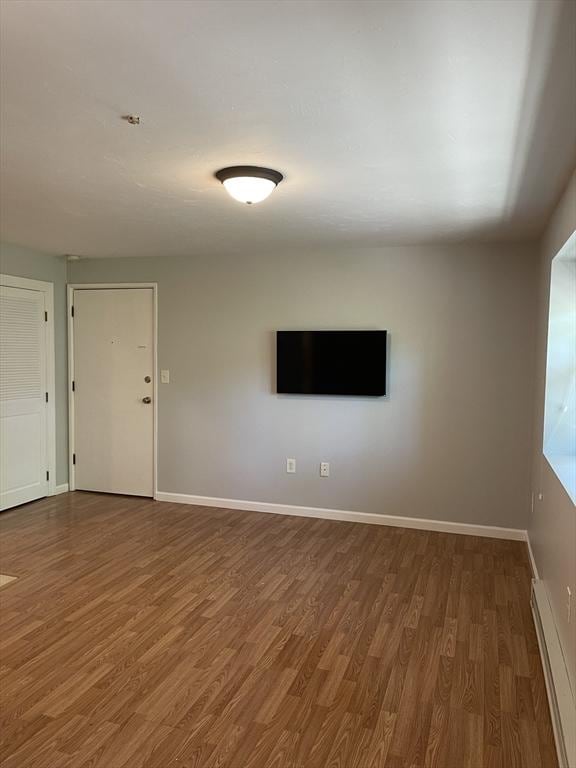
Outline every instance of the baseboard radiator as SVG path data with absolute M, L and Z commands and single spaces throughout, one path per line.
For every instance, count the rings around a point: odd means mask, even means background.
M 541 580 L 534 579 L 532 583 L 531 604 L 541 655 L 560 768 L 576 768 L 576 706 L 563 654 L 546 588 Z

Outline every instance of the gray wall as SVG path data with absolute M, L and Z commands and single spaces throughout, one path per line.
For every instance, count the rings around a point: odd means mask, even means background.
M 157 281 L 159 286 L 159 367 L 171 369 L 171 384 L 159 386 L 159 491 L 164 491 L 526 528 L 529 505 L 536 254 L 530 247 L 453 246 L 403 248 L 289 255 L 170 259 L 93 259 L 70 264 L 70 278 L 75 282 Z M 387 328 L 391 333 L 390 399 L 376 399 L 278 396 L 273 392 L 274 330 L 281 328 Z M 297 458 L 298 474 L 286 475 L 285 457 Z M 331 461 L 331 478 L 318 477 L 321 460 Z
M 568 494 L 545 458 L 543 452 L 543 435 L 548 317 L 551 261 L 576 228 L 576 172 L 551 221 L 543 241 L 540 263 L 540 284 L 536 393 L 534 417 L 533 489 L 534 493 L 534 505 L 529 527 L 529 536 L 540 578 L 545 582 L 549 596 L 572 685 L 572 690 L 576 692 L 576 621 L 574 617 L 576 605 L 572 605 L 572 621 L 568 623 L 566 586 L 570 586 L 574 601 L 576 597 L 576 509 Z M 543 499 L 537 498 L 540 492 Z
M 55 335 L 56 439 L 56 484 L 68 483 L 68 463 L 67 448 L 68 442 L 67 419 L 67 342 L 66 305 L 66 262 L 64 258 L 5 243 L 0 243 L 0 273 L 50 282 L 54 283 L 54 331 Z

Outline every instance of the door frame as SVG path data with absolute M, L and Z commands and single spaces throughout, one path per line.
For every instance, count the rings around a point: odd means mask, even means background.
M 74 378 L 74 327 L 73 318 L 74 292 L 81 290 L 138 289 L 152 289 L 153 295 L 153 361 L 154 371 L 152 404 L 153 408 L 153 498 L 156 499 L 158 486 L 157 477 L 158 451 L 157 447 L 158 415 L 157 403 L 158 397 L 158 366 L 157 345 L 158 323 L 157 300 L 157 282 L 127 282 L 125 283 L 68 283 L 67 288 L 68 357 L 68 439 L 69 491 L 76 490 L 75 479 L 75 466 L 73 460 L 75 449 L 75 419 L 73 382 Z
M 56 482 L 56 443 L 55 390 L 55 357 L 54 334 L 54 284 L 50 282 L 4 274 L 0 274 L 0 286 L 36 291 L 44 294 L 44 303 L 47 319 L 45 326 L 46 356 L 46 386 L 48 394 L 48 400 L 46 412 L 46 453 L 47 469 L 49 473 L 48 484 L 48 496 L 55 495 L 57 491 Z

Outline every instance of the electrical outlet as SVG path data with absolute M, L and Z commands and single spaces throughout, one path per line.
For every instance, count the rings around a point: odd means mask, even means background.
M 329 462 L 321 462 L 320 467 L 320 476 L 323 477 L 329 477 L 330 475 L 330 466 Z
M 287 458 L 286 461 L 286 472 L 289 473 L 296 473 L 296 459 L 292 458 Z
M 571 621 L 572 599 L 572 592 L 569 586 L 566 587 L 567 593 L 567 600 L 566 604 L 567 614 L 567 620 L 569 624 Z
M 166 384 L 170 383 L 170 371 L 166 369 L 160 371 L 161 377 L 161 383 Z

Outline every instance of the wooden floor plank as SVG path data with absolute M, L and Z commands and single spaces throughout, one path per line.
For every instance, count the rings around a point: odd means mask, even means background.
M 530 568 L 524 543 L 413 530 L 168 504 L 137 498 L 73 492 L 30 504 L 1 515 L 1 570 L 19 577 L 0 591 L 0 759 L 6 768 L 444 768 L 557 768 L 543 676 L 529 604 Z

